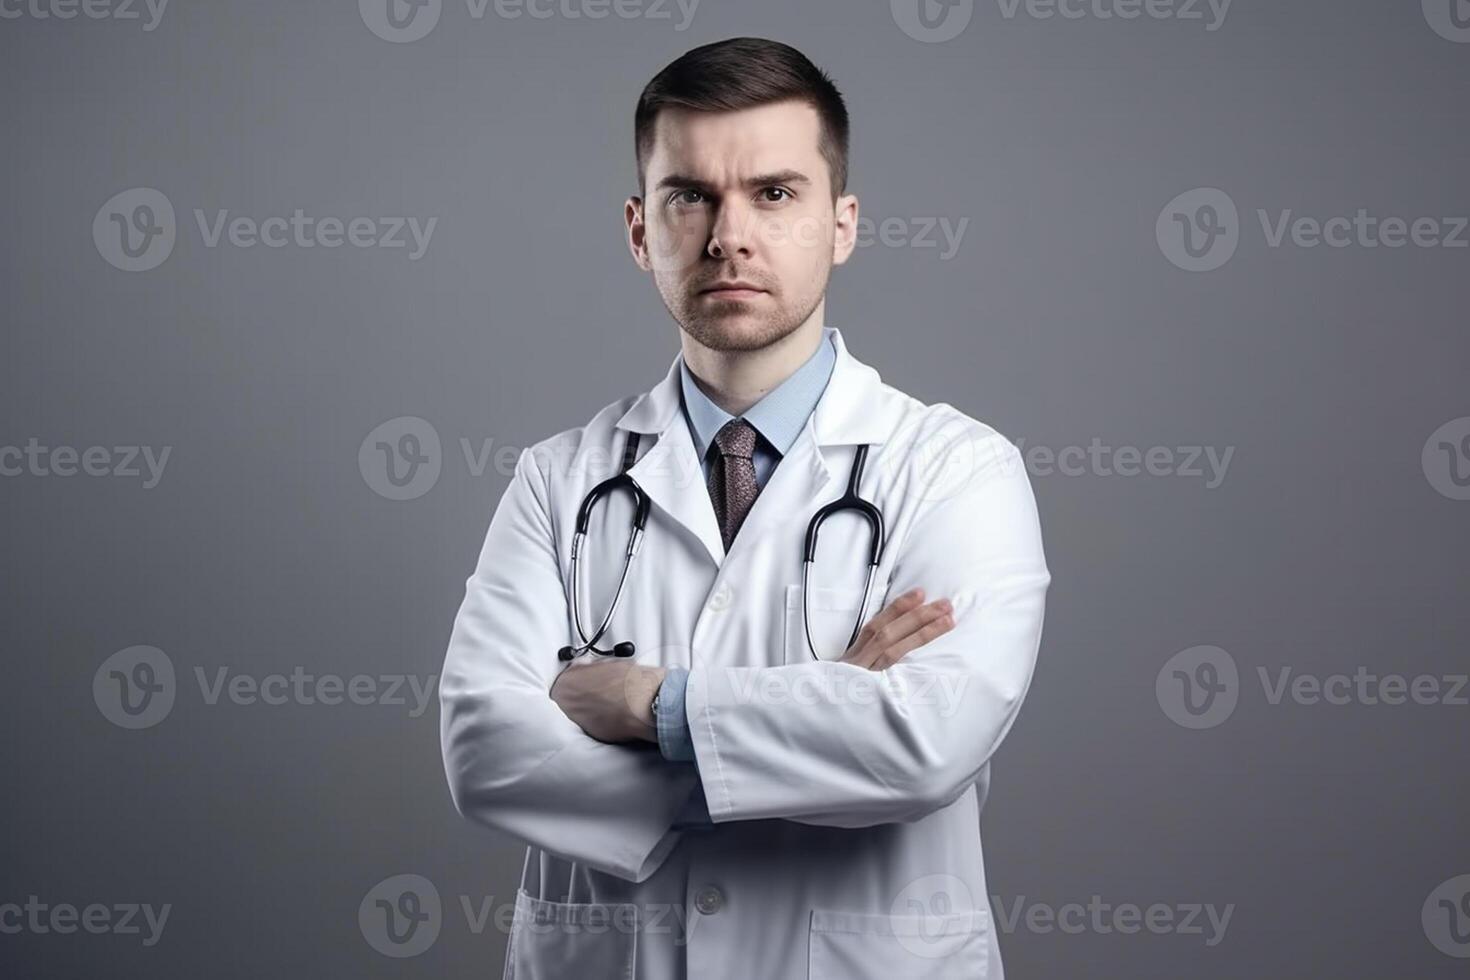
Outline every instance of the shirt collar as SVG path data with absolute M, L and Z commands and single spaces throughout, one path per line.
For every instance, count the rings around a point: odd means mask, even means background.
M 764 396 L 742 416 L 783 456 L 789 451 L 821 397 L 831 376 L 837 353 L 828 333 L 824 329 L 822 340 L 809 358 L 779 385 Z M 734 417 L 713 402 L 698 386 L 680 354 L 679 361 L 683 406 L 698 457 L 703 459 L 716 433 Z

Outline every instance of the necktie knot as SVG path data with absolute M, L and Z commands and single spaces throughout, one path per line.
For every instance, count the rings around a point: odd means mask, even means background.
M 757 433 L 753 426 L 742 418 L 735 418 L 726 423 L 714 436 L 714 442 L 720 454 L 725 457 L 733 457 L 743 459 L 752 459 Z

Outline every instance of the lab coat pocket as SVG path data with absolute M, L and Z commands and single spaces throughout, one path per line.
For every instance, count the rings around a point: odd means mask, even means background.
M 857 619 L 863 593 L 862 588 L 814 587 L 809 605 L 811 620 L 811 637 L 819 659 L 826 661 L 838 661 L 845 653 Z M 786 664 L 807 663 L 813 659 L 804 627 L 802 585 L 786 585 L 784 628 L 784 658 Z M 870 619 L 875 614 L 871 607 L 874 600 L 870 599 L 870 607 L 864 619 Z M 874 595 L 882 595 L 875 586 Z
M 600 980 L 631 980 L 634 974 L 638 928 L 637 906 L 633 904 L 562 903 L 533 898 L 522 888 L 518 888 L 516 898 L 503 980 L 561 980 L 572 977 Z
M 942 914 L 892 915 L 854 913 L 813 908 L 810 913 L 808 977 L 813 980 L 874 980 L 901 977 L 907 980 L 984 980 L 989 974 L 989 915 L 985 909 Z

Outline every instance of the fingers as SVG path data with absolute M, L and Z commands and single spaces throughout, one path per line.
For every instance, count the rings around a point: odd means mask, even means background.
M 875 660 L 871 669 L 883 670 L 897 662 L 909 652 L 952 630 L 954 626 L 952 607 L 947 599 L 942 599 L 915 612 L 925 612 L 923 619 L 916 627 L 889 645 Z
M 928 604 L 922 604 L 923 590 L 916 588 L 896 599 L 861 630 L 858 639 L 842 660 L 868 669 L 881 670 L 895 662 L 907 652 L 954 628 L 952 603 L 945 597 Z
M 924 589 L 916 587 L 898 597 L 871 619 L 864 629 L 871 626 L 871 635 L 884 628 L 900 616 L 921 606 L 924 598 Z
M 869 668 L 873 659 L 881 653 L 881 647 L 873 642 L 876 636 L 901 616 L 921 606 L 924 594 L 922 588 L 914 588 L 895 599 L 869 620 L 861 629 L 851 648 L 842 656 L 841 661 Z

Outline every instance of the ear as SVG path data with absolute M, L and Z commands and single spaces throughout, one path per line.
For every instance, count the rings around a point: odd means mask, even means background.
M 843 265 L 851 255 L 855 247 L 859 209 L 859 202 L 857 196 L 851 194 L 840 196 L 834 204 L 834 224 L 833 265 Z
M 652 271 L 646 243 L 646 227 L 644 223 L 642 199 L 636 196 L 630 196 L 625 203 L 625 222 L 627 226 L 628 243 L 635 262 L 644 271 Z

